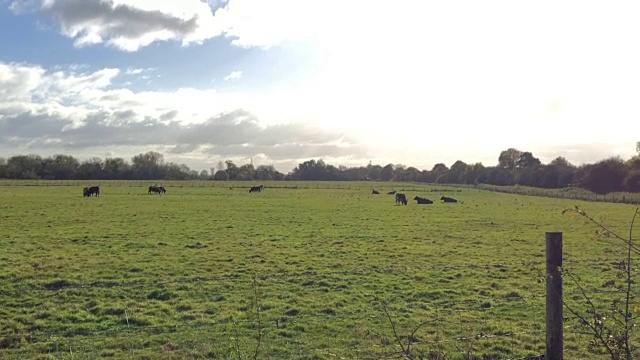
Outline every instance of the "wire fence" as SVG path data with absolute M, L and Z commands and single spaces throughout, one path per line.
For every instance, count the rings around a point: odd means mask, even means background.
M 603 194 L 594 193 L 585 189 L 577 188 L 573 187 L 557 189 L 551 189 L 522 186 L 502 186 L 483 184 L 478 184 L 477 189 L 504 193 L 555 198 L 579 200 L 598 202 L 620 203 L 631 204 L 640 204 L 640 193 L 618 192 Z
M 448 358 L 475 359 L 476 354 L 494 359 L 534 359 L 544 352 L 544 281 L 529 292 L 466 299 L 402 301 L 400 295 L 394 299 L 382 299 L 372 295 L 366 307 L 344 310 L 321 306 L 314 311 L 281 313 L 261 306 L 279 295 L 263 293 L 249 301 L 250 305 L 232 316 L 211 316 L 186 320 L 174 319 L 161 324 L 134 321 L 136 313 L 117 313 L 121 320 L 118 325 L 102 325 L 97 321 L 93 323 L 48 324 L 44 318 L 34 326 L 0 332 L 0 358 L 19 358 L 49 357 L 58 358 L 174 358 L 347 358 L 370 359 L 395 358 L 437 358 L 444 355 Z M 92 297 L 92 290 L 108 290 L 127 295 L 133 287 L 149 291 L 184 284 L 194 285 L 190 291 L 208 292 L 211 285 L 245 284 L 246 298 L 252 298 L 251 292 L 268 287 L 270 282 L 297 279 L 351 276 L 360 277 L 379 274 L 396 274 L 440 272 L 450 270 L 474 269 L 494 271 L 521 270 L 544 272 L 542 261 L 526 262 L 480 263 L 408 267 L 365 268 L 343 271 L 313 270 L 296 273 L 252 274 L 233 274 L 220 276 L 180 278 L 157 281 L 93 281 L 85 283 L 62 282 L 13 286 L 0 289 L 0 299 L 8 301 L 26 295 L 44 298 L 86 300 Z M 592 342 L 593 335 L 581 323 L 568 321 L 565 330 L 568 353 L 585 355 Z M 601 299 L 625 296 L 624 289 L 596 287 L 579 289 L 568 286 L 565 298 L 578 303 L 586 296 Z M 577 272 L 584 270 L 599 271 L 600 267 L 615 267 L 626 260 L 619 258 L 599 258 L 595 259 L 565 259 L 566 266 L 574 266 Z M 525 322 L 523 313 L 538 320 Z M 341 335 L 331 340 L 331 333 Z M 633 299 L 640 295 L 634 292 Z M 66 296 L 72 290 L 72 297 Z
M 78 187 L 97 185 L 117 188 L 128 187 L 138 187 L 145 189 L 152 185 L 179 188 L 215 188 L 238 189 L 248 189 L 259 184 L 264 184 L 265 188 L 276 189 L 313 189 L 336 190 L 363 190 L 370 191 L 375 188 L 390 188 L 400 191 L 410 191 L 417 190 L 429 192 L 459 192 L 473 190 L 473 187 L 450 184 L 438 184 L 407 182 L 371 182 L 349 181 L 289 181 L 257 180 L 249 181 L 227 180 L 223 181 L 213 180 L 12 180 L 0 179 L 0 186 L 28 186 L 37 187 L 41 186 Z

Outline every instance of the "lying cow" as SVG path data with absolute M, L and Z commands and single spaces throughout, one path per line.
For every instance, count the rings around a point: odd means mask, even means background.
M 441 199 L 443 202 L 448 203 L 456 203 L 459 201 L 453 198 L 442 196 Z
M 429 199 L 417 196 L 413 199 L 417 201 L 417 204 L 433 204 L 433 201 Z
M 380 192 L 374 189 L 372 190 L 372 194 L 380 194 Z

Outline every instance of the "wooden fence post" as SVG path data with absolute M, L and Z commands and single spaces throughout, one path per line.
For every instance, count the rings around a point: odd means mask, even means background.
M 546 334 L 546 345 L 545 360 L 563 360 L 563 307 L 562 280 L 559 268 L 562 266 L 562 232 L 546 232 Z

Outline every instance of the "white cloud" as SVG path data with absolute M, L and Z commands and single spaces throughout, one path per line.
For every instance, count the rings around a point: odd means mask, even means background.
M 228 75 L 224 77 L 225 82 L 226 81 L 231 80 L 235 80 L 240 79 L 242 75 L 242 71 L 233 71 Z
M 527 150 L 556 149 L 573 162 L 597 160 L 595 151 L 562 153 L 568 149 L 584 149 L 592 143 L 603 157 L 617 152 L 626 157 L 636 148 L 640 90 L 640 53 L 632 44 L 638 43 L 640 4 L 633 2 L 602 3 L 579 1 L 556 1 L 516 2 L 505 0 L 447 2 L 402 0 L 391 3 L 365 1 L 235 0 L 209 2 L 219 7 L 214 14 L 208 4 L 197 0 L 172 1 L 51 1 L 47 11 L 76 42 L 98 42 L 131 51 L 163 39 L 194 45 L 216 36 L 228 36 L 236 46 L 269 48 L 286 42 L 304 42 L 303 51 L 313 52 L 320 67 L 309 70 L 309 82 L 290 90 L 272 88 L 263 93 L 227 92 L 186 88 L 170 92 L 154 91 L 136 93 L 124 88 L 101 87 L 75 93 L 77 99 L 63 98 L 61 105 L 83 107 L 132 108 L 139 117 L 157 117 L 175 110 L 184 123 L 200 123 L 219 113 L 241 108 L 256 114 L 262 124 L 310 121 L 325 127 L 343 129 L 370 143 L 380 152 L 376 158 L 428 167 L 435 162 L 459 159 L 493 164 L 500 151 L 512 146 Z M 0 90 L 6 101 L 33 97 L 43 87 L 34 88 L 44 74 L 42 69 L 15 65 L 9 76 L 0 68 L 0 81 L 17 83 L 15 90 Z M 108 72 L 100 77 L 107 83 Z
M 178 40 L 184 44 L 197 43 L 221 34 L 220 30 L 213 27 L 213 15 L 210 5 L 198 0 L 183 0 L 179 2 L 168 0 L 43 0 L 36 5 L 34 0 L 13 1 L 10 7 L 15 13 L 21 13 L 27 10 L 39 11 L 51 17 L 58 25 L 62 34 L 74 39 L 74 45 L 79 47 L 103 43 L 124 51 L 135 51 L 156 41 Z
M 249 104 L 258 103 L 259 96 L 251 94 L 224 94 L 211 90 L 200 90 L 185 88 L 169 92 L 157 91 L 137 92 L 114 86 L 113 80 L 121 74 L 136 73 L 135 68 L 122 72 L 118 69 L 82 70 L 76 66 L 63 70 L 48 71 L 38 66 L 12 63 L 0 63 L 0 151 L 37 152 L 65 152 L 78 156 L 97 151 L 127 154 L 133 146 L 137 149 L 161 149 L 173 155 L 189 156 L 201 163 L 210 158 L 246 159 L 261 154 L 266 159 L 293 167 L 300 161 L 310 158 L 337 158 L 351 156 L 363 156 L 368 151 L 343 131 L 322 128 L 297 122 L 265 123 L 249 111 L 237 110 Z M 265 99 L 264 104 L 276 99 Z
M 78 47 L 100 44 L 105 44 L 120 50 L 132 52 L 158 41 L 180 41 L 183 45 L 200 44 L 209 39 L 219 36 L 226 36 L 232 38 L 232 43 L 238 46 L 268 48 L 286 41 L 299 40 L 314 34 L 318 29 L 316 25 L 326 20 L 326 12 L 318 14 L 325 6 L 319 1 L 278 0 L 274 1 L 238 0 L 204 2 L 199 0 L 16 0 L 11 3 L 10 8 L 16 14 L 32 11 L 39 11 L 51 17 L 58 25 L 62 34 L 74 40 L 74 45 Z M 213 7 L 217 8 L 213 14 Z
M 139 68 L 128 68 L 126 72 L 127 75 L 137 75 L 142 73 L 146 70 L 145 69 Z

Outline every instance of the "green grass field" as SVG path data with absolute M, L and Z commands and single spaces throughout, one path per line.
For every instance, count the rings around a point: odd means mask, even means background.
M 623 297 L 602 284 L 617 279 L 613 263 L 624 256 L 624 250 L 609 238 L 595 238 L 594 226 L 561 211 L 576 204 L 620 234 L 626 234 L 635 206 L 526 196 L 421 184 L 377 183 L 266 183 L 263 193 L 248 194 L 250 183 L 166 182 L 167 195 L 146 195 L 147 182 L 100 182 L 102 192 L 99 198 L 82 198 L 83 182 L 29 182 L 7 181 L 0 184 L 0 358 L 87 359 L 105 358 L 166 359 L 237 358 L 352 359 L 380 358 L 400 351 L 391 322 L 405 345 L 410 337 L 412 352 L 431 358 L 443 353 L 447 359 L 463 359 L 467 352 L 479 359 L 507 359 L 544 354 L 545 307 L 544 260 L 546 231 L 563 231 L 565 267 L 580 277 L 584 289 L 605 309 L 613 298 Z M 603 359 L 588 349 L 592 337 L 566 311 L 565 359 Z M 394 198 L 384 192 L 402 188 L 410 199 L 418 194 L 435 200 L 446 194 L 465 203 L 395 206 Z M 576 286 L 566 279 L 564 298 L 577 308 L 586 308 Z M 383 195 L 370 195 L 372 187 L 383 191 Z

